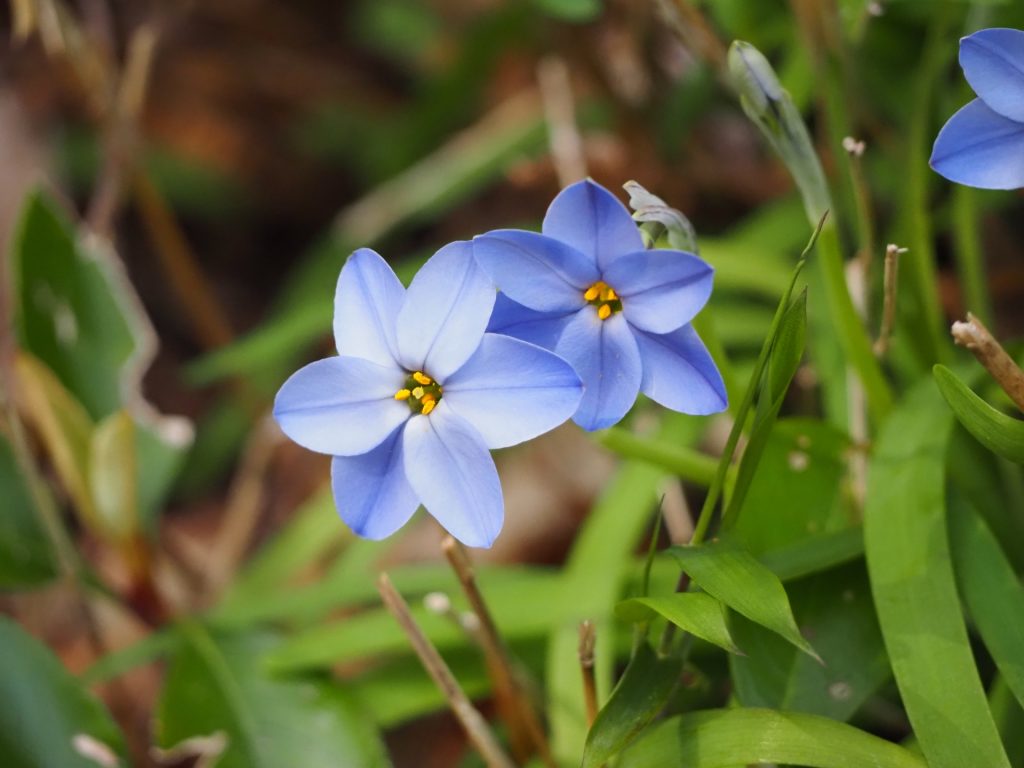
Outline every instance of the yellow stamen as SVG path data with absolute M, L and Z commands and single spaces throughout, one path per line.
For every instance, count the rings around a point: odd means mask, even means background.
M 606 287 L 606 289 L 602 292 L 601 299 L 604 301 L 612 301 L 617 299 L 618 297 L 614 289 L 610 287 Z
M 421 403 L 425 405 L 428 403 L 436 403 L 436 397 L 429 393 L 427 393 L 422 396 Z
M 436 401 L 433 399 L 428 400 L 425 398 L 423 402 L 422 412 L 421 410 L 422 415 L 428 415 L 434 409 L 436 405 Z
M 424 394 L 424 390 L 423 387 L 417 387 L 411 390 L 411 394 L 414 398 L 419 399 L 423 398 Z
M 584 294 L 584 299 L 587 301 L 592 301 L 597 298 L 600 292 L 600 287 L 603 283 L 596 283 L 586 290 Z
M 598 309 L 598 316 L 601 320 L 605 320 L 610 316 L 612 312 L 611 307 L 607 304 L 602 304 Z
M 394 399 L 401 401 L 406 400 L 411 396 L 411 390 L 403 388 L 397 391 L 394 396 Z
M 434 382 L 432 378 L 419 371 L 417 371 L 412 374 L 412 378 L 418 383 L 425 386 L 429 385 Z

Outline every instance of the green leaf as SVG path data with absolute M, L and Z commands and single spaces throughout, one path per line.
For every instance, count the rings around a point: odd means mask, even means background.
M 934 365 L 933 375 L 944 398 L 958 420 L 966 430 L 988 449 L 1000 456 L 1020 464 L 1024 464 L 1024 423 L 997 410 L 983 400 L 945 366 Z
M 707 594 L 686 592 L 661 596 L 632 598 L 620 602 L 614 609 L 618 618 L 635 623 L 649 621 L 654 615 L 659 615 L 689 633 L 733 653 L 741 653 L 730 634 L 724 607 L 721 602 Z
M 553 16 L 570 21 L 579 22 L 591 21 L 600 14 L 602 4 L 601 0 L 533 0 L 540 9 Z
M 849 528 L 852 515 L 845 502 L 842 486 L 847 474 L 847 455 L 850 445 L 845 435 L 825 422 L 804 418 L 778 420 L 769 436 L 756 471 L 750 483 L 742 515 L 726 522 L 730 537 L 736 538 L 754 555 L 790 548 L 807 539 Z
M 790 764 L 819 768 L 927 768 L 924 760 L 908 750 L 851 726 L 814 715 L 778 712 L 765 709 L 732 709 L 695 712 L 665 720 L 649 730 L 635 745 L 623 754 L 618 768 L 653 768 L 663 766 L 685 766 L 689 768 L 721 768 L 728 766 L 759 764 Z
M 683 664 L 681 659 L 673 657 L 659 658 L 647 643 L 641 643 L 605 705 L 600 711 L 587 737 L 581 768 L 598 768 L 620 752 L 642 732 L 664 707 L 679 682 Z
M 103 243 L 78 237 L 73 225 L 56 204 L 39 190 L 28 196 L 13 243 L 12 256 L 17 304 L 15 323 L 21 347 L 40 361 L 83 409 L 90 421 L 97 422 L 123 408 L 129 411 L 139 427 L 136 485 L 141 516 L 148 521 L 162 503 L 183 453 L 191 440 L 191 424 L 182 418 L 158 416 L 141 395 L 141 378 L 156 352 L 157 339 L 118 258 Z
M 294 763 L 299 755 L 303 767 L 354 765 L 371 767 L 389 764 L 376 730 L 364 719 L 344 691 L 335 684 L 314 678 L 277 679 L 266 676 L 261 663 L 265 653 L 277 643 L 271 635 L 239 634 L 212 637 L 202 626 L 189 622 L 179 626 L 180 646 L 172 661 L 158 706 L 157 725 L 159 744 L 166 749 L 189 738 L 223 731 L 228 737 L 227 747 L 217 764 L 221 768 L 276 768 Z
M 741 704 L 822 715 L 838 720 L 848 720 L 891 676 L 890 669 L 863 565 L 858 563 L 787 584 L 787 591 L 799 626 L 814 639 L 814 646 L 825 664 L 818 664 L 773 633 L 741 617 L 733 621 L 733 635 L 739 645 L 749 650 L 749 655 L 729 658 L 735 694 Z
M 749 553 L 728 542 L 714 541 L 697 546 L 673 547 L 667 550 L 680 564 L 698 586 L 738 613 L 778 634 L 801 650 L 820 661 L 814 650 L 798 629 L 784 588 L 776 576 Z
M 954 422 L 932 382 L 927 379 L 911 390 L 883 426 L 870 467 L 864 526 L 867 563 L 880 624 L 900 693 L 915 734 L 931 768 L 959 768 L 976 765 L 1009 766 L 990 713 L 971 650 L 952 571 L 945 519 L 945 454 Z
M 775 336 L 760 390 L 753 424 L 748 442 L 743 455 L 729 502 L 723 517 L 727 525 L 734 525 L 744 504 L 750 486 L 768 442 L 790 382 L 802 358 L 806 333 L 806 289 L 787 308 L 781 319 Z
M 114 280 L 120 287 L 127 286 L 123 275 L 113 276 L 113 261 L 97 249 L 80 248 L 72 225 L 56 205 L 38 190 L 28 197 L 13 244 L 13 258 L 18 298 L 16 324 L 21 345 L 47 365 L 94 419 L 99 419 L 118 409 L 122 403 L 123 370 L 137 351 L 139 329 L 131 325 L 125 292 L 114 289 Z
M 96 763 L 79 752 L 74 745 L 89 738 L 103 745 L 115 755 L 123 755 L 124 747 L 121 733 L 103 706 L 84 691 L 80 684 L 51 652 L 7 617 L 0 617 L 0 704 L 0 750 L 5 768 L 96 768 Z
M 3 490 L 3 509 L 0 515 L 0 589 L 31 586 L 48 580 L 57 574 L 52 550 L 36 512 L 34 501 L 26 480 L 12 448 L 5 436 L 0 432 L 0 486 Z
M 1024 706 L 1024 588 L 998 542 L 979 514 L 955 497 L 950 501 L 949 518 L 950 538 L 957 579 L 961 593 L 976 627 L 1005 681 L 1019 702 Z

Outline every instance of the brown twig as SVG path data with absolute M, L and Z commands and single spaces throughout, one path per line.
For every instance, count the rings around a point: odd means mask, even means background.
M 594 666 L 595 630 L 593 623 L 589 620 L 584 620 L 579 627 L 579 642 L 578 651 L 588 726 L 592 726 L 596 719 L 598 712 L 595 671 Z
M 966 322 L 959 321 L 952 324 L 951 333 L 956 343 L 969 349 L 988 371 L 992 377 L 1002 388 L 1020 410 L 1024 411 L 1024 372 L 1019 368 L 980 320 L 969 312 Z
M 407 604 L 394 587 L 387 574 L 382 572 L 378 581 L 378 588 L 384 603 L 405 633 L 425 669 L 443 694 L 454 714 L 464 729 L 468 738 L 490 768 L 514 768 L 514 764 L 501 748 L 484 717 L 472 704 L 436 649 L 422 631 L 413 618 Z
M 556 768 L 543 728 L 535 710 L 524 689 L 519 685 L 509 655 L 477 584 L 472 566 L 462 545 L 451 536 L 447 534 L 441 545 L 445 555 L 455 572 L 472 610 L 480 622 L 478 635 L 492 681 L 499 711 L 508 726 L 514 754 L 523 761 L 529 756 L 531 743 L 546 765 Z
M 894 244 L 889 244 L 886 248 L 883 279 L 883 311 L 881 327 L 879 336 L 874 346 L 875 356 L 882 357 L 887 353 L 895 324 L 898 270 L 898 256 L 907 252 L 906 248 L 899 247 Z

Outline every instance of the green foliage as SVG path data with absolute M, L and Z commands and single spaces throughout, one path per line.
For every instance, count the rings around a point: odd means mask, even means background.
M 659 658 L 646 643 L 640 645 L 590 730 L 583 754 L 582 768 L 598 768 L 616 755 L 646 729 L 665 704 L 678 684 L 682 668 L 681 660 L 673 657 Z
M 687 547 L 674 547 L 668 550 L 695 584 L 736 612 L 776 633 L 802 651 L 820 661 L 812 645 L 802 636 L 794 618 L 785 590 L 777 577 L 748 552 L 730 543 L 717 541 Z
M 0 617 L 0 646 L 4 651 L 0 656 L 0 751 L 5 766 L 12 768 L 95 768 L 96 762 L 88 757 L 83 741 L 95 741 L 113 755 L 123 757 L 124 747 L 122 735 L 103 706 L 83 690 L 78 681 L 66 671 L 59 660 L 43 645 L 7 617 Z
M 4 493 L 3 512 L 0 516 L 0 589 L 7 589 L 31 586 L 47 580 L 55 575 L 55 565 L 51 548 L 39 521 L 30 489 L 8 440 L 0 434 L 0 486 Z
M 998 455 L 1020 464 L 1024 464 L 1024 423 L 1002 413 L 986 403 L 945 366 L 936 365 L 933 370 L 935 380 L 945 400 L 961 425 L 983 445 Z
M 187 739 L 221 730 L 227 735 L 227 746 L 217 765 L 256 768 L 286 765 L 301 755 L 304 766 L 360 765 L 369 768 L 390 764 L 381 745 L 351 698 L 340 687 L 316 678 L 279 680 L 269 677 L 260 664 L 263 657 L 276 644 L 273 637 L 265 634 L 213 635 L 196 623 L 186 622 L 179 627 L 180 644 L 172 660 L 161 697 L 157 719 L 158 740 L 167 749 Z
M 954 579 L 947 536 L 944 456 L 953 422 L 931 380 L 926 380 L 910 391 L 884 427 L 871 463 L 864 533 L 869 574 L 883 636 L 903 702 L 924 755 L 934 768 L 982 764 L 993 766 L 1009 765 L 989 710 L 970 646 Z
M 718 768 L 722 766 L 783 763 L 820 768 L 860 768 L 869 765 L 879 768 L 925 768 L 925 762 L 912 752 L 860 730 L 826 718 L 806 714 L 784 713 L 761 709 L 732 709 L 689 713 L 668 719 L 650 729 L 637 744 L 626 752 L 620 764 L 623 768 L 645 768 L 663 765 L 683 765 L 695 768 Z

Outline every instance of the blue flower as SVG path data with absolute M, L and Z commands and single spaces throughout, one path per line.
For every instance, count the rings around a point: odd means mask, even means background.
M 307 449 L 332 455 L 332 487 L 340 515 L 356 534 L 373 539 L 385 538 L 405 524 L 421 503 L 451 534 L 469 546 L 490 546 L 502 527 L 504 511 L 499 479 L 489 449 L 511 446 L 554 428 L 574 413 L 583 390 L 578 377 L 564 360 L 532 344 L 485 331 L 496 298 L 493 284 L 475 263 L 469 242 L 456 242 L 443 247 L 422 267 L 407 291 L 383 259 L 368 248 L 355 251 L 340 273 L 335 300 L 334 334 L 339 355 L 307 365 L 288 379 L 277 394 L 273 412 L 284 433 Z
M 930 162 L 931 167 L 946 178 L 965 185 L 989 189 L 1012 189 L 1024 186 L 1024 31 L 991 27 L 961 39 L 959 59 L 966 78 L 978 97 L 954 114 L 940 132 L 935 142 Z
M 674 250 L 645 250 L 639 230 L 624 205 L 607 190 L 588 179 L 564 189 L 551 204 L 543 221 L 542 234 L 519 230 L 496 230 L 473 239 L 473 251 L 479 263 L 501 289 L 488 330 L 519 338 L 550 349 L 573 365 L 586 387 L 573 421 L 590 431 L 617 423 L 629 410 L 640 391 L 670 409 L 692 414 L 710 414 L 726 408 L 725 387 L 714 363 L 690 322 L 710 297 L 713 269 L 696 255 Z

